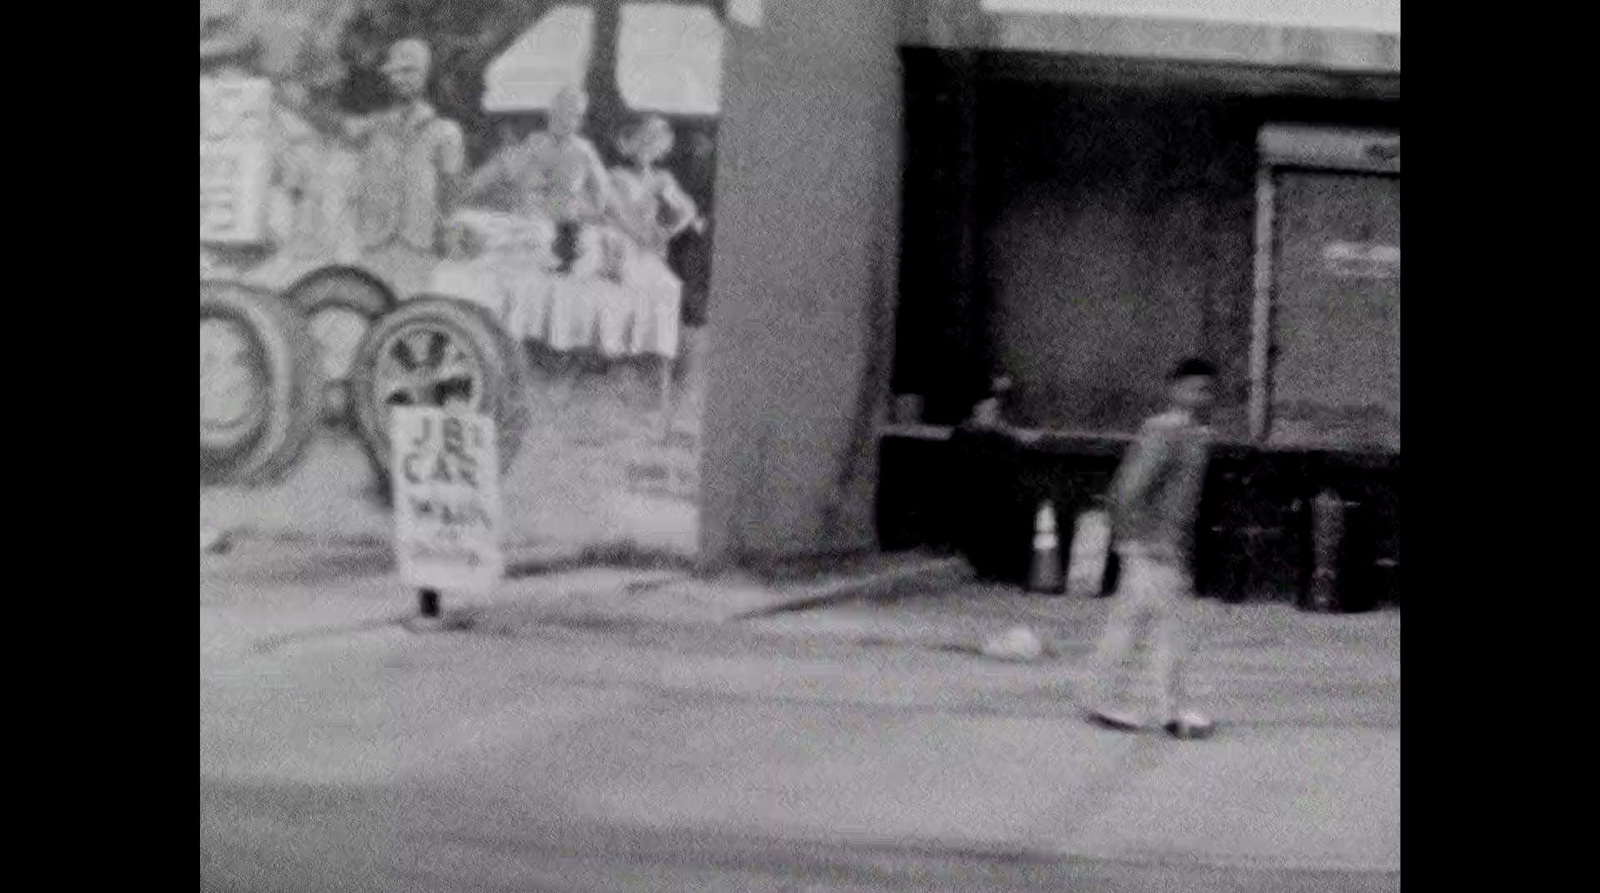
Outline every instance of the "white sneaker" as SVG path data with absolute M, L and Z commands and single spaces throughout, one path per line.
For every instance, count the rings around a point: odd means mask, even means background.
M 1190 711 L 1180 711 L 1176 717 L 1166 723 L 1164 727 L 1167 732 L 1175 738 L 1182 740 L 1205 739 L 1213 733 L 1215 726 L 1211 719 L 1201 714 Z

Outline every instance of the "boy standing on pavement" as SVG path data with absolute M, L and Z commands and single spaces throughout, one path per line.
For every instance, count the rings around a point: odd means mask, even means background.
M 1129 678 L 1124 670 L 1142 628 L 1153 628 L 1152 666 L 1161 690 L 1160 720 L 1168 732 L 1178 738 L 1205 737 L 1212 729 L 1211 720 L 1186 708 L 1182 668 L 1196 606 L 1191 576 L 1193 531 L 1209 458 L 1209 433 L 1202 423 L 1211 403 L 1216 368 L 1204 360 L 1192 359 L 1180 363 L 1171 375 L 1168 410 L 1147 420 L 1115 475 L 1110 494 L 1113 536 L 1123 569 L 1104 632 L 1091 661 L 1086 705 L 1091 722 L 1123 731 L 1143 728 L 1142 718 L 1124 708 Z

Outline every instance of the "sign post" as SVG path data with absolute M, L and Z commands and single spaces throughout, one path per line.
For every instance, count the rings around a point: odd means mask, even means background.
M 483 592 L 493 588 L 504 576 L 505 563 L 501 534 L 501 506 L 494 420 L 486 415 L 440 408 L 394 407 L 391 416 L 391 478 L 394 486 L 397 560 L 404 583 L 419 591 L 420 615 L 427 620 L 441 616 L 441 591 Z

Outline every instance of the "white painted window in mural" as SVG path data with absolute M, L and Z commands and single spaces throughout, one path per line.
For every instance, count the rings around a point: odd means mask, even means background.
M 569 4 L 555 7 L 486 70 L 484 108 L 491 113 L 548 109 L 563 84 L 582 83 L 592 53 L 595 12 L 587 5 Z
M 713 11 L 706 7 L 689 7 L 659 3 L 637 3 L 623 7 L 619 45 L 619 85 L 625 101 L 631 108 L 675 114 L 715 115 L 720 107 L 720 84 L 722 53 L 722 28 Z
M 1400 0 L 1235 0 L 980 0 L 985 11 L 1012 13 L 1051 13 L 1065 15 L 1231 22 L 1257 24 L 1339 28 L 1400 34 Z
M 723 30 L 712 8 L 671 3 L 630 3 L 623 6 L 618 41 L 618 85 L 625 102 L 635 110 L 710 116 L 719 112 Z M 562 84 L 582 81 L 592 53 L 595 27 L 594 11 L 586 5 L 557 6 L 488 69 L 485 108 L 495 112 L 546 109 Z

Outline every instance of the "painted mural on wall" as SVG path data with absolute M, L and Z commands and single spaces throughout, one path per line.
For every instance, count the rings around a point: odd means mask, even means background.
M 522 543 L 621 546 L 691 554 L 698 545 L 698 473 L 707 319 L 715 134 L 720 102 L 722 4 L 713 2 L 559 3 L 524 0 L 212 0 L 201 7 L 202 486 L 299 493 L 301 508 L 322 497 L 387 503 L 387 418 L 393 405 L 462 405 L 498 416 L 508 536 Z M 288 394 L 274 375 L 308 352 L 316 357 Z M 283 332 L 263 347 L 249 325 L 269 316 Z M 365 454 L 361 462 L 338 457 L 340 442 Z M 272 414 L 304 417 L 269 425 Z

